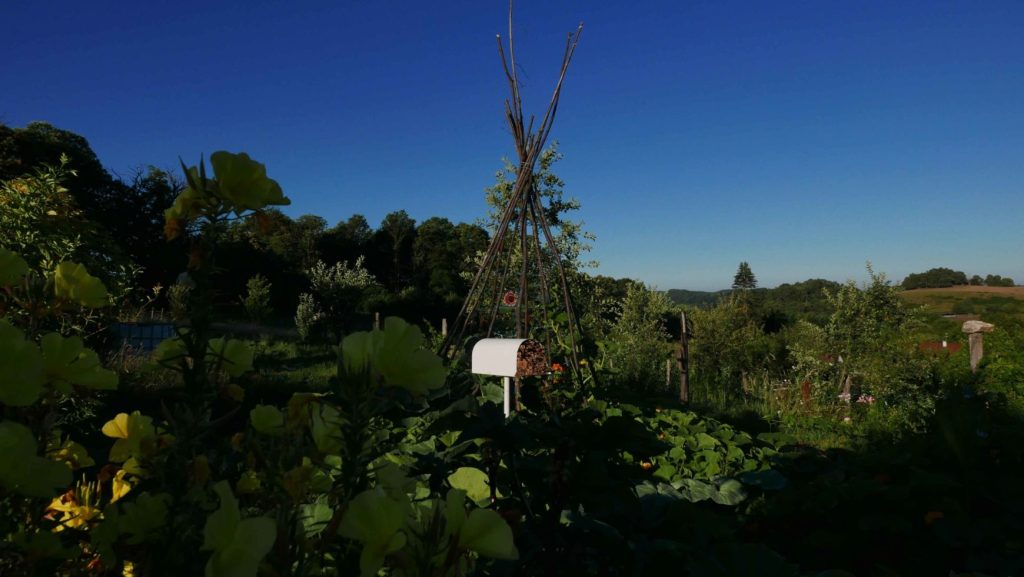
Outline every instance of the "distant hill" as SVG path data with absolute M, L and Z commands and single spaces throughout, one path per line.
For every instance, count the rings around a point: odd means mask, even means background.
M 676 304 L 694 306 L 705 306 L 714 305 L 721 297 L 729 294 L 731 290 L 709 291 L 694 291 L 682 289 L 671 289 L 665 292 L 669 300 Z
M 770 289 L 760 288 L 754 290 L 756 297 L 763 305 L 765 313 L 772 319 L 775 324 L 787 322 L 802 318 L 816 322 L 824 322 L 831 310 L 824 296 L 824 289 L 833 291 L 840 287 L 839 283 L 823 279 L 809 279 L 798 283 L 786 283 Z M 730 294 L 732 290 L 710 291 L 695 291 L 680 289 L 666 290 L 666 295 L 674 304 L 702 307 L 715 305 L 718 300 Z

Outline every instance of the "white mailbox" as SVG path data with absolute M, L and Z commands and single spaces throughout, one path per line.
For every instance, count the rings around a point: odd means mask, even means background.
M 485 338 L 478 341 L 473 347 L 471 359 L 471 371 L 475 374 L 502 376 L 504 383 L 504 410 L 506 418 L 510 415 L 511 395 L 511 377 L 540 375 L 546 373 L 546 357 L 542 345 L 530 339 Z

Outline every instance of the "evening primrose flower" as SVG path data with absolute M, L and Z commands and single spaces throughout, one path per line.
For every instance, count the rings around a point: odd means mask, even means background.
M 52 530 L 59 533 L 66 528 L 78 528 L 87 526 L 89 521 L 100 516 L 101 512 L 96 503 L 97 488 L 93 483 L 82 484 L 58 497 L 54 498 L 47 509 L 53 513 L 62 513 L 61 517 L 56 520 L 60 523 Z
M 132 488 L 131 483 L 126 479 L 127 471 L 122 468 L 115 476 L 112 481 L 112 494 L 111 503 L 116 502 L 130 492 Z

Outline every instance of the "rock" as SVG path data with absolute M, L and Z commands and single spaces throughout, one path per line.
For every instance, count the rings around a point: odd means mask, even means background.
M 992 332 L 995 326 L 992 324 L 977 320 L 971 320 L 963 323 L 962 331 L 969 334 L 978 333 Z

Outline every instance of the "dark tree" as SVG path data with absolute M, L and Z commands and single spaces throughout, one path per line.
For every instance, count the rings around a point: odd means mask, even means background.
M 322 238 L 320 250 L 324 261 L 330 264 L 343 261 L 354 262 L 359 256 L 364 256 L 370 259 L 371 243 L 373 236 L 373 231 L 364 216 L 360 214 L 355 214 L 345 221 L 340 221 L 333 227 L 325 231 Z
M 990 274 L 985 277 L 984 285 L 992 287 L 1011 287 L 1015 286 L 1014 279 L 997 275 Z
M 375 243 L 389 265 L 390 270 L 384 271 L 383 275 L 378 272 L 375 276 L 379 279 L 388 278 L 388 288 L 393 292 L 398 293 L 409 278 L 412 266 L 412 247 L 415 239 L 416 229 L 415 222 L 403 209 L 386 215 L 375 235 Z
M 736 289 L 747 290 L 757 288 L 757 280 L 749 265 L 745 260 L 739 264 L 738 269 L 734 277 L 732 288 Z
M 901 284 L 904 289 L 908 290 L 922 288 L 942 288 L 968 284 L 968 279 L 965 273 L 961 271 L 956 271 L 948 268 L 940 267 L 930 269 L 926 272 L 910 274 L 905 278 Z
M 459 292 L 459 272 L 460 248 L 454 225 L 447 218 L 433 217 L 421 223 L 417 229 L 413 246 L 414 264 L 418 286 L 424 288 L 435 295 L 443 297 Z

